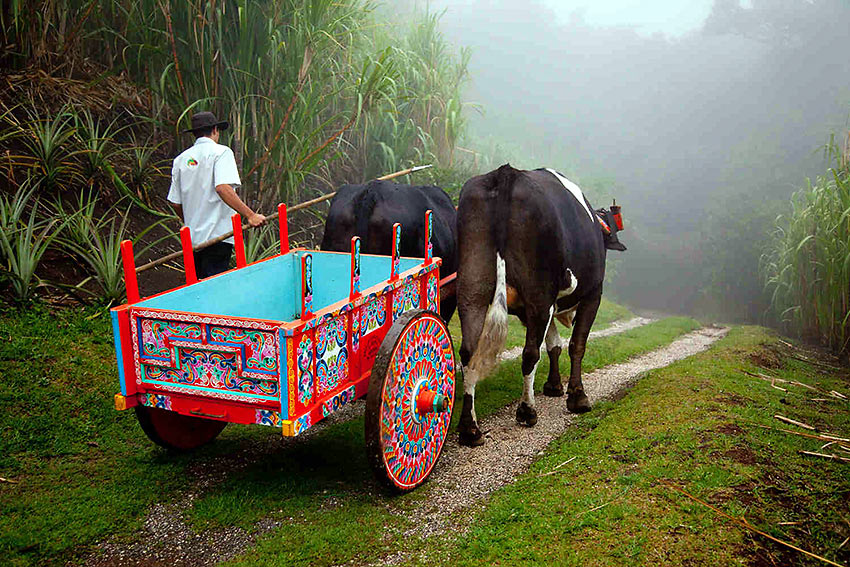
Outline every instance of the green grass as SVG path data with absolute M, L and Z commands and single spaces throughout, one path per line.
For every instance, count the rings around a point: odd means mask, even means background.
M 281 442 L 270 428 L 230 425 L 212 446 L 185 457 L 172 457 L 147 440 L 131 412 L 115 412 L 111 403 L 118 384 L 108 314 L 90 309 L 55 313 L 37 309 L 0 313 L 0 476 L 15 483 L 0 482 L 0 554 L 9 565 L 73 563 L 106 537 L 132 538 L 153 503 L 181 501 L 190 490 L 198 491 L 199 471 L 217 470 L 222 481 L 203 490 L 185 515 L 196 528 L 240 526 L 250 529 L 258 519 L 281 520 L 285 525 L 261 540 L 258 550 L 277 548 L 287 560 L 329 564 L 355 556 L 378 557 L 391 551 L 399 542 L 384 538 L 378 525 L 403 526 L 404 520 L 387 512 L 385 496 L 377 494 L 363 450 L 363 419 L 332 425 L 319 434 L 290 443 Z M 594 340 L 585 361 L 586 371 L 660 346 L 697 325 L 693 320 L 670 319 L 616 336 Z M 479 387 L 479 415 L 483 418 L 521 394 L 518 361 L 507 363 Z M 545 360 L 537 374 L 542 380 L 547 369 Z M 568 357 L 562 356 L 562 368 L 568 368 Z
M 261 433 L 257 429 L 236 428 L 208 449 L 188 457 L 170 457 L 147 440 L 131 412 L 115 412 L 111 400 L 118 387 L 111 330 L 106 313 L 92 310 L 51 313 L 39 308 L 0 315 L 0 471 L 0 476 L 13 481 L 0 483 L 0 553 L 4 565 L 61 564 L 97 540 L 111 534 L 130 534 L 138 528 L 151 503 L 181 494 L 192 480 L 186 475 L 188 467 L 203 467 L 216 456 L 235 451 L 242 436 Z
M 810 402 L 817 394 L 793 385 L 786 394 L 740 372 L 741 367 L 848 393 L 848 373 L 832 374 L 777 353 L 776 342 L 763 328 L 734 328 L 730 335 L 709 351 L 648 374 L 620 401 L 600 404 L 578 420 L 521 479 L 494 494 L 486 508 L 462 524 L 471 528 L 465 536 L 429 541 L 426 554 L 415 554 L 419 564 L 476 565 L 511 564 L 604 565 L 644 565 L 819 564 L 737 527 L 661 483 L 667 481 L 729 513 L 746 519 L 767 533 L 840 562 L 850 561 L 850 550 L 837 548 L 849 534 L 847 501 L 850 490 L 850 469 L 844 464 L 818 460 L 797 454 L 800 449 L 818 451 L 823 442 L 754 427 L 749 424 L 778 425 L 772 416 L 778 413 L 809 423 L 843 437 L 850 433 L 850 417 L 846 401 Z M 575 456 L 555 474 L 542 476 Z M 799 525 L 779 526 L 782 521 L 799 521 Z M 780 368 L 758 368 L 757 363 Z

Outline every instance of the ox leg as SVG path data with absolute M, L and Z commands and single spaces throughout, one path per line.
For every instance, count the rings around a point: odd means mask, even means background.
M 550 362 L 548 378 L 543 387 L 543 394 L 550 397 L 560 397 L 564 395 L 564 391 L 559 368 L 559 358 L 561 354 L 563 345 L 563 340 L 560 335 L 553 317 L 546 334 L 546 347 Z
M 595 319 L 601 300 L 601 296 L 591 299 L 583 300 L 579 303 L 575 318 L 573 330 L 569 346 L 569 352 L 571 367 L 567 393 L 567 410 L 573 413 L 583 413 L 589 411 L 591 407 L 583 387 L 581 376 L 581 366 L 590 329 Z
M 484 442 L 483 435 L 477 424 L 477 418 L 474 405 L 475 387 L 477 380 L 477 373 L 466 368 L 463 374 L 464 388 L 463 405 L 462 403 L 461 417 L 458 428 L 459 432 L 459 441 L 460 445 L 472 447 L 481 446 Z
M 535 407 L 534 390 L 534 381 L 540 357 L 541 348 L 548 329 L 552 324 L 552 315 L 555 307 L 550 307 L 548 311 L 537 313 L 527 312 L 526 340 L 522 355 L 522 369 L 524 384 L 523 395 L 516 412 L 516 418 L 519 423 L 533 426 L 537 423 L 538 417 Z

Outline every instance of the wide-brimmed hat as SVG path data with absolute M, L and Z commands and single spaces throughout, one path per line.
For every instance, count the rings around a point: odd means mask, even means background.
M 219 121 L 212 112 L 204 111 L 192 115 L 191 122 L 191 128 L 183 131 L 185 133 L 193 133 L 197 131 L 213 127 L 217 127 L 220 130 L 226 130 L 229 126 L 229 121 Z

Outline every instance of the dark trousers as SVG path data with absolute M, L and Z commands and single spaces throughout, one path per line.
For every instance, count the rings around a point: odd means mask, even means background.
M 201 279 L 207 278 L 230 269 L 230 261 L 234 248 L 233 244 L 224 242 L 220 242 L 194 253 L 194 258 L 197 277 Z

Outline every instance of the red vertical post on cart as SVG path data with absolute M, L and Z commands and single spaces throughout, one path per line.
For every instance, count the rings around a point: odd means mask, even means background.
M 140 296 L 138 286 L 132 243 L 130 240 L 123 240 L 121 243 L 121 250 L 127 300 L 128 304 L 136 303 L 140 301 Z
M 311 254 L 304 254 L 301 259 L 302 300 L 301 319 L 306 320 L 313 317 L 313 307 L 312 256 Z
M 432 234 L 432 210 L 428 209 L 425 214 L 425 232 L 424 230 L 425 238 L 424 251 L 425 265 L 430 265 L 433 257 Z
M 181 228 L 180 233 L 181 243 L 183 255 L 185 276 L 187 285 L 195 283 L 198 281 L 195 268 L 193 248 L 192 246 L 191 233 L 189 227 L 185 226 Z
M 280 237 L 280 248 L 281 254 L 285 254 L 289 252 L 290 249 L 288 239 L 288 230 L 287 207 L 283 202 L 278 205 L 278 214 Z
M 392 254 L 391 273 L 390 280 L 392 281 L 397 280 L 399 276 L 400 258 L 401 230 L 401 223 L 394 223 L 392 231 Z
M 234 242 L 234 246 L 237 268 L 241 268 L 247 265 L 245 253 L 243 233 L 240 214 L 234 213 L 231 218 L 233 230 Z
M 351 240 L 351 254 L 350 289 L 350 294 L 349 299 L 352 301 L 360 296 L 360 237 L 354 236 Z

